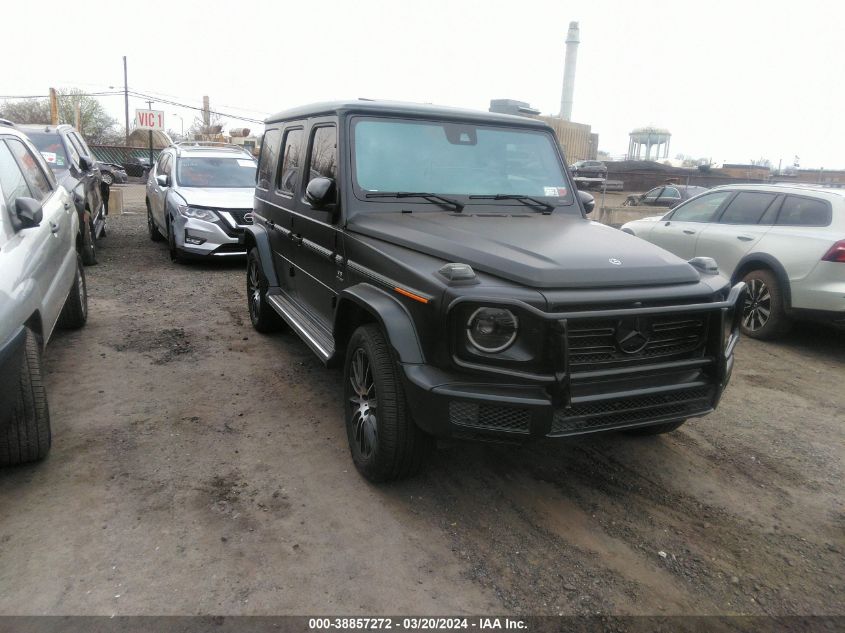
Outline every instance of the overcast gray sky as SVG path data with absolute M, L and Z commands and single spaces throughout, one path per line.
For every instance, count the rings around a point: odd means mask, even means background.
M 600 136 L 600 148 L 616 155 L 626 152 L 630 129 L 652 123 L 673 132 L 671 152 L 711 158 L 717 162 L 744 162 L 761 157 L 789 165 L 797 154 L 802 167 L 845 168 L 845 54 L 845 3 L 805 1 L 740 2 L 555 1 L 325 0 L 311 4 L 246 0 L 226 2 L 105 2 L 45 0 L 37 4 L 5 3 L 0 48 L 4 60 L 0 94 L 45 94 L 49 86 L 100 90 L 123 84 L 121 55 L 129 56 L 129 88 L 200 106 L 203 93 L 211 96 L 212 108 L 258 118 L 293 105 L 338 98 L 370 97 L 426 102 L 487 110 L 491 98 L 519 98 L 550 114 L 558 111 L 568 21 L 578 20 L 582 26 L 572 120 L 590 124 Z M 179 112 L 188 128 L 195 113 L 170 106 L 152 106 L 168 113 L 168 128 L 180 130 Z M 123 105 L 121 97 L 102 97 L 109 111 L 122 121 Z M 130 116 L 145 103 L 131 99 Z

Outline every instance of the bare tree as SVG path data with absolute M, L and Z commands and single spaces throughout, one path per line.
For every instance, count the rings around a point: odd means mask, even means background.
M 49 101 L 46 99 L 27 99 L 19 101 L 7 101 L 0 105 L 0 118 L 4 118 L 20 124 L 50 124 L 50 114 Z
M 57 91 L 59 122 L 73 125 L 76 121 L 76 109 L 78 103 L 80 115 L 79 130 L 88 141 L 95 144 L 104 144 L 118 141 L 122 136 L 122 130 L 117 127 L 117 121 L 109 116 L 98 100 L 87 95 L 79 89 L 72 88 Z M 0 117 L 22 124 L 50 124 L 50 109 L 49 98 L 16 101 L 7 101 L 0 106 Z

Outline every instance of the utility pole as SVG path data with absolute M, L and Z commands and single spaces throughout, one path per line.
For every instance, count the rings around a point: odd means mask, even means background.
M 126 56 L 123 56 L 124 84 L 125 117 L 125 145 L 128 146 L 129 140 L 129 112 L 128 93 L 127 70 L 127 60 Z
M 80 104 L 78 99 L 75 104 L 74 121 L 74 126 L 81 135 L 82 133 L 81 125 L 81 121 Z
M 149 154 L 150 168 L 152 171 L 152 166 L 154 162 L 153 151 L 153 131 L 148 129 L 149 147 Z M 147 101 L 149 111 L 152 110 L 152 104 L 155 103 L 151 100 Z
M 58 125 L 59 121 L 58 110 L 57 94 L 54 88 L 49 88 L 50 109 L 50 113 L 51 125 Z

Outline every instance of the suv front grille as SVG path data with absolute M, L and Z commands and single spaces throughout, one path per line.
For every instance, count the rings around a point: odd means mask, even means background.
M 227 211 L 232 215 L 238 225 L 249 225 L 253 223 L 251 217 L 247 218 L 246 215 L 252 213 L 252 209 L 232 209 Z
M 661 315 L 650 317 L 629 317 L 617 319 L 580 319 L 571 321 L 568 328 L 568 341 L 571 369 L 576 372 L 607 368 L 614 365 L 625 366 L 644 364 L 666 360 L 682 360 L 702 355 L 708 324 L 708 316 L 704 314 Z
M 710 387 L 695 387 L 674 392 L 643 395 L 620 399 L 576 404 L 568 408 L 562 408 L 555 411 L 550 435 L 563 435 L 590 430 L 597 430 L 607 427 L 616 427 L 635 424 L 655 419 L 675 418 L 682 419 L 690 415 L 710 409 L 713 392 Z
M 473 428 L 522 433 L 529 433 L 530 412 L 524 408 L 502 406 L 483 403 L 460 401 L 452 401 L 450 405 L 450 422 L 456 425 Z

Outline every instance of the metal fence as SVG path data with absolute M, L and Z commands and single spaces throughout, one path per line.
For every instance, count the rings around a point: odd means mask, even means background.
M 618 180 L 623 182 L 624 191 L 645 191 L 670 182 L 675 184 L 708 187 L 708 188 L 722 185 L 744 183 L 764 183 L 769 181 L 768 179 L 742 178 L 731 177 L 723 175 L 709 174 L 705 172 L 693 172 L 686 174 L 677 174 L 669 172 L 639 170 L 621 171 L 613 171 L 609 164 L 607 178 L 609 180 Z
M 145 158 L 149 158 L 150 152 L 149 148 L 106 145 L 89 145 L 98 161 L 120 164 L 125 164 L 132 158 L 138 159 Z M 153 159 L 156 160 L 162 149 L 153 149 Z

